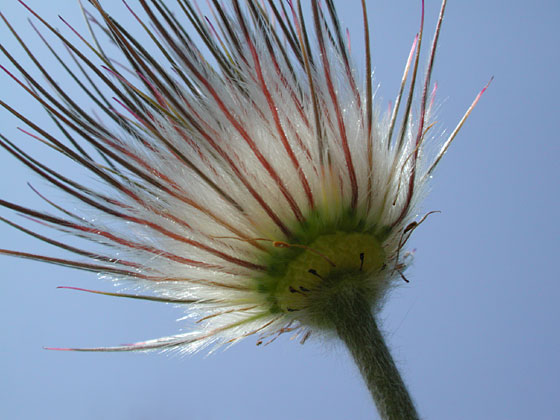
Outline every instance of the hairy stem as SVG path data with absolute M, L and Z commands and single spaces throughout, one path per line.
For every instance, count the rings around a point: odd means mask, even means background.
M 368 302 L 358 290 L 346 290 L 331 299 L 329 317 L 341 339 L 345 342 L 361 372 L 368 387 L 382 419 L 387 420 L 410 420 L 419 419 L 415 407 L 378 327 Z

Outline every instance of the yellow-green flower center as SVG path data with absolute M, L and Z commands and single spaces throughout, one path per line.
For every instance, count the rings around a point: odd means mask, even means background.
M 275 264 L 259 282 L 271 305 L 271 311 L 290 313 L 306 310 L 306 318 L 313 317 L 313 313 L 321 311 L 322 302 L 343 289 L 361 289 L 366 298 L 373 299 L 383 285 L 376 286 L 372 280 L 385 266 L 385 253 L 380 242 L 374 235 L 367 233 L 351 233 L 339 231 L 333 233 L 317 236 L 314 241 L 306 245 L 278 242 L 274 244 L 279 250 L 275 254 Z

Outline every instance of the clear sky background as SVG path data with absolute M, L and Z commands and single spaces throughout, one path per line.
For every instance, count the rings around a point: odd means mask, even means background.
M 434 77 L 439 85 L 439 127 L 451 130 L 492 74 L 496 78 L 440 166 L 423 210 L 441 210 L 416 231 L 410 246 L 417 249 L 415 263 L 407 273 L 411 281 L 394 292 L 381 315 L 388 340 L 420 412 L 424 419 L 555 419 L 560 411 L 560 337 L 560 280 L 556 263 L 559 249 L 559 90 L 558 71 L 560 63 L 559 35 L 560 3 L 556 0 L 527 1 L 509 0 L 449 0 Z M 312 341 L 303 346 L 284 338 L 265 348 L 256 348 L 254 338 L 207 358 L 203 353 L 184 358 L 155 354 L 91 354 L 45 351 L 42 346 L 81 346 L 112 345 L 176 333 L 181 326 L 174 321 L 183 313 L 172 306 L 97 296 L 56 289 L 59 284 L 107 290 L 113 287 L 86 273 L 4 257 L 0 261 L 0 417 L 7 419 L 311 419 L 373 419 L 375 410 L 361 378 L 342 345 Z M 396 93 L 402 69 L 419 21 L 421 0 L 368 0 L 373 34 L 373 55 L 380 100 L 390 101 Z M 40 205 L 25 183 L 44 184 L 3 152 L 0 156 L 0 197 L 30 205 Z M 79 9 L 73 0 L 26 1 L 68 35 L 70 31 L 56 18 L 59 13 L 83 32 Z M 53 126 L 28 96 L 5 75 L 0 75 L 0 97 L 48 127 Z M 47 64 L 55 66 L 25 21 L 28 15 L 16 0 L 0 0 L 0 8 Z M 354 54 L 362 65 L 360 1 L 336 1 L 352 34 Z M 49 248 L 6 226 L 0 226 L 0 247 L 47 254 Z M 6 112 L 0 110 L 0 131 L 19 144 L 30 146 L 30 139 L 15 129 L 19 124 Z M 426 39 L 431 38 L 440 2 L 426 0 Z M 0 24 L 0 41 L 28 64 L 4 26 Z M 115 15 L 133 23 L 119 2 L 114 2 Z M 60 161 L 61 172 L 73 170 Z M 57 81 L 65 79 L 56 69 Z M 0 216 L 14 216 L 2 209 Z

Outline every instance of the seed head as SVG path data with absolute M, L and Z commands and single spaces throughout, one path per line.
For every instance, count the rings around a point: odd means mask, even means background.
M 425 217 L 415 221 L 417 205 L 431 174 L 479 98 L 473 104 L 435 156 L 425 153 L 425 144 L 435 140 L 430 132 L 435 91 L 431 76 L 445 5 L 444 0 L 429 54 L 425 80 L 421 86 L 418 69 L 423 35 L 422 25 L 405 62 L 401 87 L 392 108 L 384 114 L 374 103 L 368 20 L 365 0 L 361 1 L 364 16 L 365 78 L 359 77 L 333 0 L 310 2 L 311 17 L 305 18 L 301 2 L 234 0 L 225 5 L 213 1 L 211 18 L 202 15 L 193 1 L 178 0 L 179 13 L 173 14 L 163 0 L 139 0 L 148 23 L 130 9 L 131 16 L 153 41 L 151 48 L 141 43 L 105 10 L 98 0 L 90 0 L 91 10 L 84 11 L 93 39 L 87 40 L 69 25 L 66 36 L 28 8 L 43 28 L 59 40 L 74 62 L 72 66 L 47 44 L 67 74 L 92 101 L 85 105 L 79 105 L 41 64 L 4 17 L 4 21 L 48 82 L 49 88 L 37 81 L 1 46 L 2 53 L 19 70 L 19 77 L 4 69 L 28 94 L 42 105 L 60 128 L 60 132 L 49 132 L 6 103 L 0 104 L 29 127 L 23 131 L 81 166 L 96 181 L 86 186 L 20 149 L 12 140 L 0 135 L 0 146 L 88 211 L 77 214 L 39 195 L 57 210 L 54 215 L 0 199 L 0 204 L 38 223 L 77 237 L 82 242 L 77 247 L 39 234 L 12 221 L 1 220 L 34 237 L 77 256 L 64 259 L 9 250 L 0 253 L 86 270 L 146 291 L 146 295 L 91 291 L 102 294 L 178 304 L 199 321 L 194 331 L 125 346 L 76 349 L 114 351 L 169 349 L 191 352 L 211 344 L 232 343 L 255 334 L 261 344 L 293 330 L 304 342 L 311 333 L 333 330 L 328 314 L 339 297 L 358 293 L 378 311 L 388 290 L 403 279 L 411 255 L 404 250 L 408 238 Z M 120 60 L 110 57 L 103 46 L 107 38 L 121 50 Z

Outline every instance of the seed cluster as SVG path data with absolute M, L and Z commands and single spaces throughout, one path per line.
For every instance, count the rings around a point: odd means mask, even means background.
M 267 284 L 271 286 L 262 288 L 263 292 L 268 293 L 268 300 L 271 304 L 271 311 L 290 313 L 306 310 L 305 317 L 315 318 L 313 314 L 322 311 L 317 306 L 328 295 L 340 288 L 359 287 L 368 290 L 372 301 L 385 286 L 381 273 L 385 267 L 385 253 L 380 242 L 374 235 L 367 233 L 351 233 L 340 231 L 331 234 L 321 235 L 308 245 L 303 245 L 283 243 L 281 252 L 286 254 L 281 269 L 276 268 L 265 277 L 258 280 L 260 284 Z

